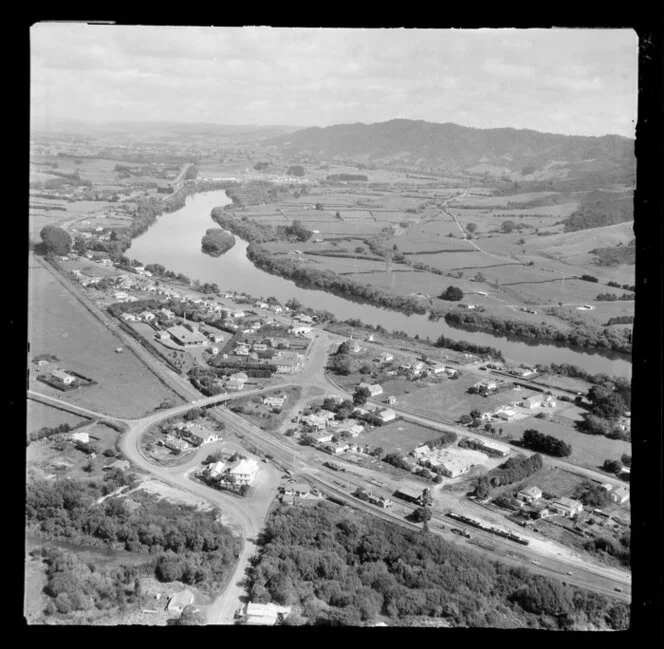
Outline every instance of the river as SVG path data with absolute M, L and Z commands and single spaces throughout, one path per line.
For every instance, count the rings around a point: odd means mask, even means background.
M 402 313 L 352 301 L 323 291 L 298 287 L 291 281 L 265 272 L 255 267 L 246 257 L 247 243 L 236 236 L 236 245 L 220 257 L 214 258 L 201 252 L 201 241 L 206 229 L 217 226 L 210 216 L 212 208 L 230 203 L 224 190 L 203 193 L 188 197 L 184 208 L 171 213 L 161 215 L 147 231 L 135 239 L 125 254 L 144 263 L 158 263 L 170 270 L 204 282 L 216 283 L 222 291 L 239 291 L 257 297 L 273 296 L 283 302 L 294 297 L 307 307 L 331 312 L 340 320 L 355 318 L 372 325 L 381 325 L 390 331 L 401 330 L 412 336 L 418 333 L 421 338 L 436 339 L 442 334 L 450 338 L 490 346 L 501 350 L 506 360 L 521 363 L 570 363 L 591 372 L 627 377 L 631 376 L 632 365 L 627 356 L 611 352 L 583 350 L 552 344 L 541 344 L 531 340 L 503 337 L 480 331 L 467 331 L 450 327 L 442 320 L 431 322 L 426 315 L 406 315 Z

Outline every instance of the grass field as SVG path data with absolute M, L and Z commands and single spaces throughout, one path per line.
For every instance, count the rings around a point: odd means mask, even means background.
M 73 296 L 62 287 L 44 267 L 32 257 L 29 269 L 29 318 L 28 335 L 31 355 L 50 353 L 60 358 L 59 367 L 70 369 L 94 380 L 99 384 L 64 393 L 41 383 L 30 386 L 45 393 L 93 410 L 121 417 L 139 417 L 153 410 L 167 398 L 177 403 L 181 400 L 159 381 L 129 349 L 120 354 L 115 352 L 116 347 L 123 346 L 122 342 L 112 334 L 83 307 Z
M 44 427 L 52 428 L 62 424 L 69 424 L 72 428 L 88 420 L 87 419 L 43 404 L 32 400 L 27 400 L 27 433 L 36 431 Z
M 631 443 L 619 440 L 611 440 L 602 436 L 587 435 L 576 430 L 570 425 L 566 425 L 529 417 L 524 419 L 504 424 L 505 433 L 511 434 L 514 439 L 519 439 L 525 429 L 533 428 L 544 434 L 551 435 L 572 445 L 573 451 L 571 456 L 567 460 L 580 466 L 595 470 L 602 465 L 605 459 L 618 459 L 625 453 L 631 455 Z M 565 411 L 560 411 L 561 417 L 565 417 Z M 574 411 L 568 414 L 574 415 Z
M 382 447 L 386 453 L 393 452 L 398 452 L 405 455 L 416 447 L 429 440 L 439 437 L 437 431 L 426 428 L 410 422 L 396 421 L 386 425 L 377 427 L 369 432 L 362 434 L 359 440 L 373 447 Z

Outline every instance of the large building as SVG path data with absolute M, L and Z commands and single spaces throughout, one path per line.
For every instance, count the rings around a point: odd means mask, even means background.
M 240 485 L 250 485 L 254 480 L 259 469 L 259 466 L 256 460 L 252 459 L 241 459 L 229 469 L 229 473 L 235 478 L 236 484 Z
M 205 336 L 198 331 L 192 331 L 181 325 L 176 325 L 166 330 L 176 342 L 183 346 L 204 345 L 208 345 L 209 341 Z
M 572 517 L 583 511 L 583 506 L 581 502 L 566 497 L 562 497 L 550 503 L 550 509 L 556 513 L 566 517 Z
M 383 393 L 383 389 L 381 385 L 377 384 L 370 384 L 362 382 L 358 387 L 361 388 L 368 388 L 371 397 L 377 396 Z

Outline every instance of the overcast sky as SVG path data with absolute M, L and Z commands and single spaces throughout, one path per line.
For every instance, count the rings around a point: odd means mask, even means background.
M 104 26 L 42 22 L 31 28 L 32 113 L 35 126 L 44 124 L 44 117 L 79 119 L 87 121 L 112 120 L 198 122 L 269 125 L 320 126 L 357 122 L 373 123 L 396 118 L 420 119 L 441 123 L 450 122 L 479 128 L 512 127 L 567 134 L 601 135 L 611 133 L 633 137 L 637 113 L 638 63 L 638 38 L 633 30 L 459 30 L 223 28 Z

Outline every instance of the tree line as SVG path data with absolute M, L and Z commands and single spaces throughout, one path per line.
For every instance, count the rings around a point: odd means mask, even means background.
M 550 435 L 545 435 L 534 429 L 526 429 L 522 436 L 521 443 L 525 448 L 557 457 L 566 457 L 570 456 L 573 450 L 571 444 L 566 443 L 562 440 Z

